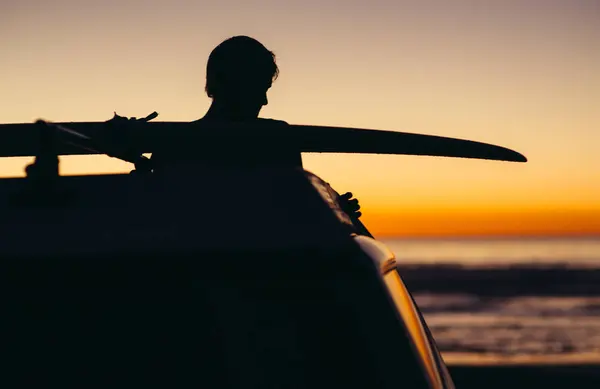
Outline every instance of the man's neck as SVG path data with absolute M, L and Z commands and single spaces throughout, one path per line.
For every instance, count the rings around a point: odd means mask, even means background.
M 230 106 L 223 104 L 213 100 L 208 110 L 202 119 L 207 120 L 218 120 L 235 121 L 239 121 L 252 120 L 258 117 L 248 117 L 247 115 L 243 115 L 230 107 Z

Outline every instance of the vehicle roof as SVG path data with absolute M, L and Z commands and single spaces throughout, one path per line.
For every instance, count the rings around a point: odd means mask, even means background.
M 44 209 L 30 206 L 12 207 L 8 198 L 24 187 L 25 179 L 0 179 L 1 212 L 0 279 L 13 300 L 8 312 L 14 327 L 7 349 L 14 355 L 20 350 L 37 350 L 33 357 L 13 358 L 10 371 L 27 378 L 30 368 L 75 380 L 112 379 L 126 362 L 128 375 L 155 385 L 162 379 L 195 382 L 216 380 L 220 386 L 236 387 L 236 379 L 260 387 L 289 382 L 290 375 L 302 371 L 296 378 L 302 387 L 362 386 L 386 388 L 398 386 L 397 377 L 387 373 L 403 365 L 402 384 L 417 388 L 429 386 L 409 337 L 380 277 L 380 268 L 353 240 L 347 218 L 328 197 L 329 190 L 321 179 L 301 169 L 207 169 L 197 168 L 155 175 L 113 175 L 62 177 L 57 181 L 74 195 L 65 205 Z M 55 356 L 55 339 L 59 339 L 66 356 Z
M 327 189 L 317 187 L 325 185 L 321 179 L 301 169 L 203 169 L 196 168 L 150 177 L 122 174 L 60 177 L 58 181 L 71 197 L 67 205 L 53 207 L 13 206 L 10 199 L 18 198 L 26 183 L 24 178 L 0 179 L 0 211 L 2 215 L 0 228 L 3 238 L 0 242 L 0 255 L 59 255 L 108 252 L 119 250 L 132 250 L 138 253 L 163 251 L 172 253 L 178 250 L 233 250 L 293 248 L 331 248 L 346 245 L 349 240 L 349 220 L 334 203 L 326 203 Z M 24 237 L 30 238 L 36 244 L 27 244 Z

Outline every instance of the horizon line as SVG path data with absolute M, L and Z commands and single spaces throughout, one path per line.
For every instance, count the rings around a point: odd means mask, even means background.
M 376 240 L 409 240 L 438 241 L 445 240 L 449 241 L 484 240 L 585 240 L 589 239 L 596 240 L 596 239 L 600 240 L 600 233 L 593 233 L 589 234 L 501 234 L 479 235 L 410 235 L 400 234 L 396 235 L 392 234 L 376 234 Z

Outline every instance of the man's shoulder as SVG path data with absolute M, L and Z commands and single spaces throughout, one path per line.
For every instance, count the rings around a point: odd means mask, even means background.
M 289 125 L 289 123 L 285 121 L 276 119 L 268 118 L 258 118 L 257 120 L 261 122 L 275 124 L 285 125 Z
M 247 122 L 249 123 L 248 124 L 252 126 L 256 126 L 264 128 L 272 128 L 285 127 L 289 126 L 289 123 L 285 121 L 276 119 L 268 118 L 258 118 Z
M 200 124 L 201 123 L 219 123 L 246 124 L 250 125 L 285 126 L 291 125 L 287 122 L 282 120 L 269 118 L 258 118 L 241 122 L 232 122 L 225 120 L 219 120 L 211 119 L 202 118 L 189 122 L 193 124 L 196 123 Z

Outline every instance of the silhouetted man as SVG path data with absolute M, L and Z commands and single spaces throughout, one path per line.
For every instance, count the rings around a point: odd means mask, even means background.
M 279 73 L 274 54 L 258 41 L 246 36 L 235 36 L 224 41 L 211 52 L 207 62 L 205 91 L 212 100 L 212 104 L 204 116 L 195 123 L 226 123 L 257 124 L 262 121 L 261 125 L 280 125 L 284 131 L 286 122 L 273 120 L 257 119 L 262 107 L 268 104 L 267 92 Z M 302 167 L 301 153 L 276 142 L 263 142 L 258 150 L 255 143 L 252 148 L 243 146 L 240 140 L 232 139 L 230 144 L 225 147 L 214 147 L 214 145 L 193 145 L 198 148 L 192 153 L 173 150 L 167 153 L 154 153 L 153 161 L 160 166 L 192 158 L 195 164 L 226 166 L 245 166 L 271 164 L 282 166 Z
M 207 62 L 205 91 L 212 100 L 211 106 L 203 117 L 195 122 L 244 123 L 259 123 L 258 116 L 263 106 L 268 104 L 267 92 L 279 75 L 275 54 L 255 39 L 245 36 L 235 36 L 224 41 L 211 52 Z M 266 150 L 237 150 L 233 153 L 225 149 L 216 149 L 208 147 L 204 150 L 202 145 L 193 145 L 198 147 L 191 157 L 188 153 L 170 153 L 166 154 L 156 153 L 152 158 L 155 165 L 168 164 L 180 158 L 193 158 L 195 163 L 205 163 L 209 165 L 221 164 L 245 166 L 266 161 L 280 165 L 302 167 L 301 152 L 288 149 L 282 145 L 269 145 Z M 351 192 L 341 196 L 341 205 L 356 217 L 360 216 L 358 201 L 352 198 Z M 285 131 L 285 121 L 264 121 L 264 125 L 271 123 L 282 123 L 282 131 Z

